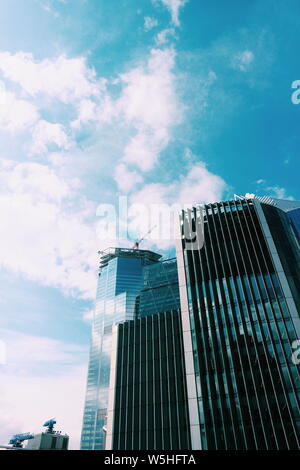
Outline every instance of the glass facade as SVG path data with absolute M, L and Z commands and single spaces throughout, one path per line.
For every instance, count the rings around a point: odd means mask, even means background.
M 292 360 L 292 343 L 297 337 L 296 329 L 299 310 L 295 309 L 300 283 L 296 284 L 299 275 L 295 263 L 299 250 L 295 244 L 295 238 L 288 227 L 288 216 L 276 207 L 249 199 L 206 205 L 204 209 L 204 246 L 200 249 L 189 249 L 185 237 L 189 234 L 183 232 L 183 219 L 190 224 L 190 235 L 195 229 L 197 212 L 194 208 L 189 219 L 184 211 L 181 218 L 182 236 L 177 252 L 186 366 L 192 442 L 192 448 L 213 449 L 299 449 L 300 435 L 300 369 Z M 287 276 L 294 290 L 287 295 Z M 192 344 L 191 352 L 185 350 L 189 340 Z
M 289 212 L 288 211 L 288 216 L 291 221 L 292 221 L 296 234 L 299 244 L 300 242 L 300 208 L 299 209 L 293 210 Z M 299 205 L 300 206 L 300 202 Z
M 169 312 L 144 317 L 118 325 L 118 336 L 116 356 L 112 435 L 112 450 L 190 450 L 189 422 L 186 391 L 185 372 L 181 322 L 180 311 L 174 310 Z
M 158 262 L 161 256 L 146 250 L 136 250 L 113 248 L 101 254 L 100 268 L 95 311 L 92 328 L 92 334 L 85 405 L 81 441 L 81 450 L 100 450 L 105 448 L 105 432 L 103 428 L 106 424 L 108 399 L 108 391 L 110 375 L 112 328 L 117 323 L 133 319 L 138 312 L 138 303 L 137 299 L 142 286 L 144 266 Z
M 280 210 L 266 204 L 262 204 L 262 208 L 268 224 L 281 263 L 294 300 L 296 304 L 298 312 L 300 312 L 300 244 L 299 246 L 300 240 L 297 229 L 297 223 L 300 219 L 300 209 L 292 211 L 290 211 L 286 214 Z
M 165 260 L 153 265 L 146 266 L 144 269 L 143 278 L 143 284 L 139 300 L 139 316 L 151 315 L 180 308 L 177 265 L 176 259 L 171 259 L 169 260 Z
M 261 197 L 259 196 L 255 196 L 255 199 L 266 205 L 275 207 L 279 209 L 283 212 L 287 214 L 289 220 L 292 222 L 294 231 L 295 231 L 299 241 L 300 239 L 300 201 L 286 200 L 282 200 L 273 198 L 266 196 Z

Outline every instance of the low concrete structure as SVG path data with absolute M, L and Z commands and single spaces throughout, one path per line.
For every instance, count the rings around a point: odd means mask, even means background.
M 55 432 L 52 433 L 46 432 L 37 434 L 29 441 L 26 447 L 27 450 L 68 450 L 69 439 L 69 435 L 65 435 Z

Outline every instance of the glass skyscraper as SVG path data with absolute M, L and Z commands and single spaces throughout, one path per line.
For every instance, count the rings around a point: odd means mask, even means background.
M 293 359 L 295 340 L 300 339 L 300 203 L 250 195 L 229 201 L 211 204 L 182 212 L 180 219 L 180 238 L 177 244 L 177 259 L 160 261 L 160 254 L 142 250 L 113 249 L 102 253 L 92 338 L 81 449 L 149 450 L 228 449 L 300 449 L 300 366 Z
M 197 236 L 195 231 L 200 211 L 196 208 L 183 212 L 181 218 L 181 239 L 178 243 L 177 254 L 184 348 L 191 440 L 193 449 L 300 449 L 300 367 L 292 359 L 294 341 L 300 337 L 300 254 L 297 224 L 300 204 L 289 201 L 245 197 L 230 201 L 206 205 L 200 209 L 204 213 L 203 222 L 204 244 L 197 247 Z
M 108 391 L 110 374 L 112 327 L 118 323 L 133 319 L 138 311 L 138 303 L 137 298 L 141 290 L 143 279 L 143 269 L 147 265 L 157 262 L 162 256 L 147 250 L 119 248 L 112 248 L 101 253 L 96 303 L 92 327 L 92 334 L 85 403 L 81 441 L 81 450 L 100 450 L 105 448 L 105 430 L 107 415 Z
M 180 301 L 178 283 L 177 263 L 175 258 L 161 261 L 161 262 L 144 267 L 142 288 L 139 298 L 139 316 L 150 315 L 180 308 Z

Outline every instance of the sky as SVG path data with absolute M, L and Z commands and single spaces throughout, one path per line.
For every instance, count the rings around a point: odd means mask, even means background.
M 300 78 L 300 66 L 297 46 L 300 41 L 300 5 L 298 0 L 208 0 L 0 0 L 0 373 L 0 444 L 6 444 L 13 433 L 39 432 L 45 420 L 56 416 L 59 428 L 70 434 L 71 448 L 76 449 L 79 445 L 88 359 L 90 332 L 97 277 L 98 251 L 108 247 L 115 236 L 106 230 L 101 215 L 110 204 L 118 210 L 120 198 L 134 208 L 130 220 L 133 236 L 119 242 L 128 247 L 138 229 L 145 230 L 145 208 L 152 204 L 178 204 L 214 202 L 247 193 L 300 200 L 299 176 L 300 106 L 292 102 L 292 83 Z M 167 256 L 173 251 L 172 243 L 160 238 L 143 243 Z M 142 209 L 142 221 L 133 214 Z

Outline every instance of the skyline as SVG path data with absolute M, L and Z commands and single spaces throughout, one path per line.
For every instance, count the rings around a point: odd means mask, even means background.
M 300 107 L 292 103 L 292 83 L 300 78 L 297 55 L 293 49 L 299 38 L 298 18 L 300 6 L 296 1 L 255 1 L 248 4 L 232 0 L 227 2 L 194 0 L 154 0 L 106 2 L 102 0 L 26 0 L 10 0 L 9 5 L 3 0 L 0 5 L 0 207 L 2 216 L 0 257 L 1 307 L 0 339 L 7 344 L 7 365 L 0 365 L 0 379 L 3 384 L 0 390 L 0 445 L 17 432 L 39 432 L 43 420 L 55 415 L 62 430 L 70 435 L 70 449 L 79 447 L 87 370 L 91 315 L 96 291 L 97 251 L 111 245 L 97 237 L 97 207 L 101 204 L 117 205 L 119 196 L 127 195 L 129 203 L 201 203 L 233 198 L 233 194 L 252 193 L 299 201 L 299 141 Z M 145 242 L 145 246 L 168 255 L 171 246 Z

